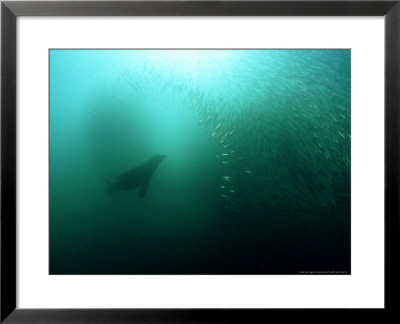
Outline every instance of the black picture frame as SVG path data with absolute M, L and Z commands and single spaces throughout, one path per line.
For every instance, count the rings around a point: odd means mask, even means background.
M 280 321 L 290 316 L 312 320 L 314 315 L 323 316 L 329 315 L 330 319 L 339 319 L 344 311 L 348 315 L 356 313 L 360 320 L 367 317 L 371 320 L 381 320 L 398 313 L 399 303 L 399 284 L 400 228 L 399 215 L 400 95 L 400 0 L 390 1 L 262 1 L 121 1 L 77 1 L 2 1 L 1 6 L 1 284 L 0 321 L 6 323 L 111 323 L 172 322 L 176 323 L 231 322 L 251 323 L 267 320 L 272 314 L 281 316 Z M 385 305 L 384 309 L 254 309 L 47 309 L 16 309 L 16 185 L 16 52 L 16 43 L 17 39 L 16 20 L 18 16 L 384 16 L 385 22 Z

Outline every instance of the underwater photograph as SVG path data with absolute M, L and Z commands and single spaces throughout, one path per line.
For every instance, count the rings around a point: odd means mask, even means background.
M 49 275 L 144 275 L 149 274 L 172 275 L 234 275 L 325 274 L 350 275 L 351 268 L 351 49 L 49 49 Z

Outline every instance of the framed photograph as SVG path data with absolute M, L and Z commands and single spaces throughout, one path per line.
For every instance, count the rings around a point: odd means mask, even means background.
M 277 311 L 310 317 L 310 312 L 329 311 L 334 316 L 345 309 L 378 319 L 398 312 L 399 205 L 398 200 L 400 9 L 399 1 L 90 1 L 3 1 L 1 5 L 1 191 L 1 321 L 6 323 L 33 322 L 76 323 L 99 322 L 249 322 Z

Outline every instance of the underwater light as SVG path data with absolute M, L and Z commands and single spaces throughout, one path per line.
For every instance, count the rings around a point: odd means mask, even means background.
M 225 67 L 227 62 L 232 56 L 234 51 L 224 50 L 150 50 L 143 53 L 148 62 L 159 69 L 166 70 L 175 74 L 192 75 L 190 76 L 218 71 L 221 67 L 223 62 Z

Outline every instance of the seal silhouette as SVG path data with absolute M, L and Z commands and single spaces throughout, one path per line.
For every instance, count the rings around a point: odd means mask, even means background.
M 165 159 L 165 155 L 155 155 L 145 163 L 123 173 L 116 178 L 114 182 L 108 184 L 107 193 L 112 194 L 117 191 L 128 191 L 140 187 L 139 196 L 141 199 L 145 196 L 149 186 L 149 182 L 156 168 L 158 167 L 159 163 Z

